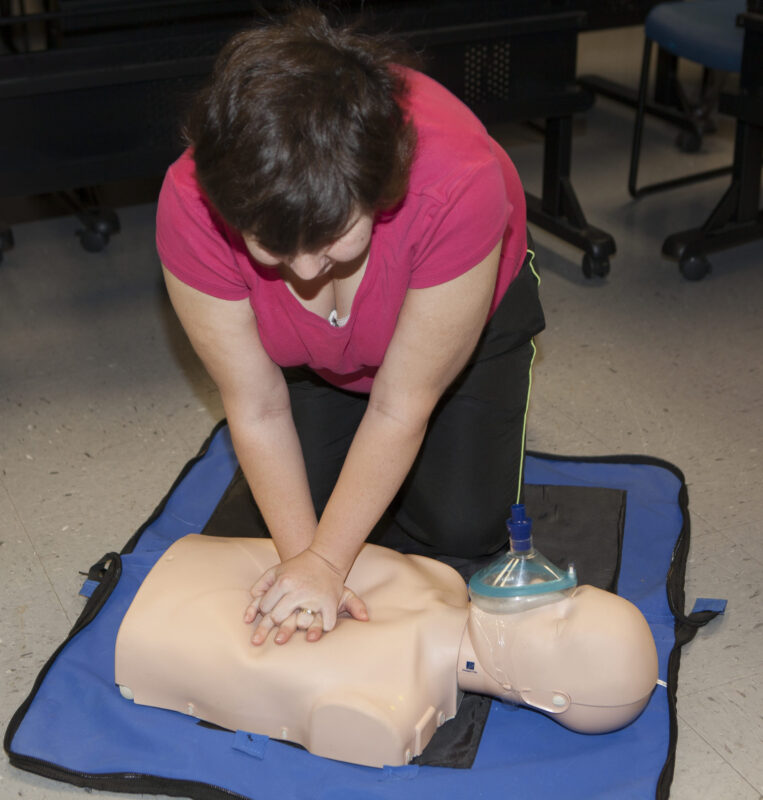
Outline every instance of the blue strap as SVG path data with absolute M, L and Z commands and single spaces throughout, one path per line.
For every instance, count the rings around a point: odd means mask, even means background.
M 238 730 L 234 734 L 233 749 L 234 749 L 260 760 L 264 759 L 266 747 L 269 740 L 267 736 L 255 734 L 246 731 Z
M 378 780 L 382 781 L 400 781 L 411 780 L 417 776 L 419 769 L 419 765 L 414 765 L 392 766 L 384 766 L 380 772 Z
M 711 598 L 697 598 L 691 612 L 692 615 L 701 612 L 713 612 L 714 615 L 723 614 L 725 611 L 727 603 L 727 599 Z
M 88 598 L 92 595 L 95 590 L 99 585 L 99 581 L 87 579 L 83 584 L 79 592 L 80 596 Z

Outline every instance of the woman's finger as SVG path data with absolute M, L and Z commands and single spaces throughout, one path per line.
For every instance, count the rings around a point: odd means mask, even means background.
M 335 627 L 337 619 L 337 608 L 334 606 L 329 606 L 322 609 L 323 622 L 322 629 L 325 632 L 331 631 Z
M 275 568 L 271 568 L 265 572 L 257 582 L 250 588 L 250 594 L 252 601 L 245 611 L 244 620 L 247 624 L 253 622 L 258 613 L 267 614 L 275 604 L 281 595 L 276 588 L 275 593 L 273 589 L 277 577 L 275 573 Z M 271 593 L 269 597 L 267 593 Z
M 298 611 L 303 607 L 299 602 L 294 599 L 296 593 L 284 593 L 278 601 L 269 612 L 276 624 L 279 625 L 293 613 Z M 319 604 L 308 604 L 304 607 L 310 608 L 316 612 L 319 610 Z M 261 602 L 261 609 L 264 604 Z
M 253 645 L 259 645 L 263 643 L 267 637 L 269 633 L 275 626 L 273 619 L 269 615 L 265 615 L 261 618 L 260 622 L 255 630 L 251 640 Z
M 275 642 L 280 645 L 287 643 L 297 629 L 297 620 L 298 614 L 295 612 L 280 624 L 277 634 L 275 636 Z
M 362 599 L 349 589 L 346 589 L 341 608 L 350 614 L 354 619 L 366 622 L 369 618 L 367 607 Z
M 244 615 L 244 623 L 249 624 L 253 622 L 259 612 L 259 600 L 254 600 L 246 609 Z
M 252 601 L 245 611 L 244 618 L 244 622 L 248 624 L 254 621 L 258 613 L 266 614 L 269 610 L 268 607 L 262 608 L 262 599 L 272 587 L 276 579 L 275 568 L 270 568 L 256 581 L 250 589 L 250 594 Z
M 273 618 L 276 624 L 280 624 L 294 609 L 294 604 L 287 610 L 282 606 L 278 614 L 274 614 L 275 610 L 280 605 L 289 591 L 282 580 L 276 580 L 259 599 L 259 608 L 263 614 L 273 614 Z
M 271 567 L 263 573 L 260 577 L 252 586 L 250 590 L 250 595 L 254 598 L 260 597 L 267 592 L 276 580 L 276 571 L 275 567 Z
M 321 638 L 323 631 L 323 622 L 321 613 L 316 613 L 313 617 L 312 621 L 306 632 L 306 638 L 308 642 L 316 642 Z

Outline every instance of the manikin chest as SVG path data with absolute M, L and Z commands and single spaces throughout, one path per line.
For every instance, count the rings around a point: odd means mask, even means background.
M 158 561 L 142 585 L 120 627 L 115 651 L 115 677 L 124 695 L 143 705 L 151 705 L 188 714 L 232 730 L 241 730 L 299 743 L 316 755 L 372 766 L 403 765 L 422 751 L 438 726 L 455 715 L 458 703 L 457 668 L 458 649 L 468 615 L 466 585 L 456 571 L 436 561 L 417 556 L 404 556 L 386 548 L 365 544 L 346 582 L 365 599 L 371 619 L 365 623 L 341 616 L 335 629 L 316 643 L 308 643 L 302 634 L 295 635 L 288 645 L 278 646 L 270 638 L 258 648 L 250 643 L 252 628 L 241 621 L 252 581 L 278 560 L 272 540 L 189 535 L 176 542 Z

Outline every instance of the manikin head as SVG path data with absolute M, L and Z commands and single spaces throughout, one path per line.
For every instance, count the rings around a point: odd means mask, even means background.
M 655 644 L 646 620 L 635 606 L 623 598 L 590 586 L 578 586 L 575 567 L 562 571 L 533 548 L 532 521 L 526 516 L 524 504 L 515 504 L 507 524 L 510 534 L 511 550 L 472 576 L 470 583 L 471 606 L 462 647 L 459 676 L 462 687 L 486 693 L 545 712 L 570 729 L 588 733 L 602 733 L 620 728 L 634 720 L 646 705 L 658 678 L 658 664 Z
M 514 613 L 500 613 L 493 604 L 487 611 L 472 599 L 459 663 L 459 682 L 462 688 L 485 692 L 505 700 L 540 710 L 570 729 L 587 733 L 603 733 L 622 727 L 635 719 L 647 704 L 658 677 L 657 655 L 651 632 L 641 612 L 624 598 L 587 585 L 551 594 L 547 603 Z

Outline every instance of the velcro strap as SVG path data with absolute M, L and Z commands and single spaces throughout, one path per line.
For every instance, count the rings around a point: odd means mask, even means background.
M 96 580 L 87 579 L 83 584 L 79 592 L 79 595 L 87 598 L 91 597 L 96 588 L 99 586 L 100 582 Z
M 267 736 L 255 734 L 241 730 L 237 730 L 234 735 L 233 749 L 237 750 L 260 760 L 264 758 L 267 744 L 269 740 Z
M 697 598 L 692 609 L 691 615 L 711 613 L 714 616 L 725 613 L 726 606 L 728 600 L 716 598 Z
M 379 780 L 386 781 L 397 781 L 410 780 L 416 777 L 419 770 L 419 766 L 414 764 L 399 766 L 384 766 L 381 771 L 379 776 Z

